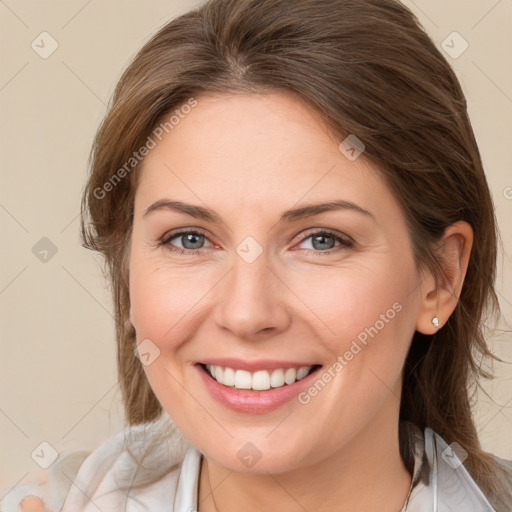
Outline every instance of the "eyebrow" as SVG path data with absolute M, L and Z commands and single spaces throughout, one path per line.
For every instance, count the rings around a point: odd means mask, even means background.
M 375 220 L 374 216 L 371 212 L 352 202 L 344 200 L 336 200 L 323 203 L 312 204 L 287 210 L 281 214 L 280 222 L 293 222 L 298 220 L 330 211 L 343 210 L 347 210 L 356 212 Z M 205 207 L 167 199 L 160 199 L 149 206 L 144 212 L 143 217 L 157 210 L 171 210 L 180 212 L 188 215 L 192 217 L 218 224 L 222 224 L 222 218 L 214 211 Z

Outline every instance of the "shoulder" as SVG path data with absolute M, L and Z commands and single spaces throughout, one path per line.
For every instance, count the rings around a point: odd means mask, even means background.
M 494 459 L 500 468 L 504 477 L 508 484 L 512 487 L 512 461 L 500 458 L 501 457 L 494 456 Z
M 466 469 L 463 463 L 467 455 L 462 448 L 455 443 L 448 445 L 442 437 L 430 428 L 425 428 L 423 432 L 416 427 L 413 441 L 416 447 L 416 452 L 421 454 L 421 477 L 411 494 L 411 511 L 432 510 L 466 512 L 502 512 L 491 505 L 495 500 L 485 495 Z M 508 482 L 512 482 L 512 462 L 494 457 L 503 469 L 504 474 L 508 473 Z
M 62 512 L 90 511 L 105 510 L 116 510 L 122 506 L 124 510 L 130 510 L 129 503 L 142 502 L 147 497 L 145 504 L 150 511 L 152 505 L 156 506 L 164 499 L 171 499 L 175 491 L 182 462 L 190 444 L 177 428 L 167 414 L 163 413 L 157 421 L 128 427 L 103 443 L 86 458 L 79 470 L 66 498 Z M 170 495 L 164 497 L 165 492 Z
M 70 512 L 98 510 L 98 506 L 103 510 L 118 510 L 120 505 L 126 508 L 133 490 L 142 489 L 149 491 L 154 484 L 156 490 L 151 491 L 152 499 L 158 499 L 159 488 L 172 493 L 179 476 L 179 468 L 186 452 L 190 445 L 168 416 L 163 412 L 158 420 L 134 426 L 129 426 L 105 441 L 92 451 L 76 451 L 61 454 L 58 459 L 50 468 L 46 482 L 35 483 L 15 487 L 5 492 L 1 504 L 1 512 L 18 512 L 21 501 L 28 496 L 36 496 L 42 499 L 48 512 Z
M 506 490 L 508 497 L 503 497 L 503 500 L 497 497 L 496 501 L 501 503 L 503 501 L 506 503 L 506 512 L 512 511 L 512 461 L 493 456 L 494 460 L 499 468 L 501 475 L 501 480 Z M 502 511 L 496 509 L 500 512 Z

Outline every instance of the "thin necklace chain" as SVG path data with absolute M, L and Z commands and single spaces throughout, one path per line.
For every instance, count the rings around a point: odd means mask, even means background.
M 210 489 L 210 491 L 213 501 L 215 509 L 215 512 L 218 512 L 218 509 L 215 500 L 211 483 L 209 468 L 207 461 L 206 460 L 207 467 L 207 471 L 208 481 Z
M 214 505 L 215 511 L 215 512 L 219 512 L 216 503 L 212 488 L 208 463 L 207 465 L 207 469 L 208 481 L 210 489 L 210 493 L 212 497 Z M 406 499 L 405 507 L 404 507 L 399 511 L 402 512 L 407 512 L 408 506 L 409 504 L 410 492 L 410 490 Z

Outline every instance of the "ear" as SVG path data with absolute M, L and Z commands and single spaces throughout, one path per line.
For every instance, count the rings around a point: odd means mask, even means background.
M 444 325 L 455 309 L 461 293 L 469 261 L 473 240 L 473 231 L 470 225 L 463 221 L 458 221 L 446 229 L 439 246 L 436 250 L 444 275 L 440 276 L 436 279 L 430 272 L 421 285 L 420 309 L 417 316 L 416 330 L 424 334 L 433 334 Z M 438 317 L 439 325 L 436 329 L 432 321 L 434 317 Z

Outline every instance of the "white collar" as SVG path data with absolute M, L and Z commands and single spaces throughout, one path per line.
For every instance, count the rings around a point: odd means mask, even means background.
M 426 428 L 424 434 L 415 424 L 407 423 L 408 434 L 414 460 L 414 464 L 410 491 L 401 512 L 496 512 L 482 492 L 458 459 L 456 453 L 449 447 L 445 441 L 430 428 Z M 175 511 L 187 511 L 198 510 L 198 484 L 202 455 L 194 446 L 190 445 L 183 460 L 174 506 Z
M 128 512 L 165 509 L 180 512 L 197 509 L 198 482 L 202 455 L 179 431 L 167 414 L 163 413 L 161 417 L 154 422 L 128 427 L 103 443 L 86 457 L 76 473 L 66 470 L 65 457 L 52 465 L 48 479 L 47 490 L 48 503 L 56 504 L 49 509 L 64 512 L 85 512 L 101 510 L 124 510 Z M 462 464 L 454 469 L 445 460 L 448 447 L 444 440 L 428 427 L 422 432 L 416 425 L 408 423 L 408 436 L 414 459 L 413 484 L 405 512 L 496 512 Z M 51 490 L 57 487 L 51 483 L 59 480 L 68 486 L 55 495 Z M 147 508 L 141 510 L 141 502 Z

